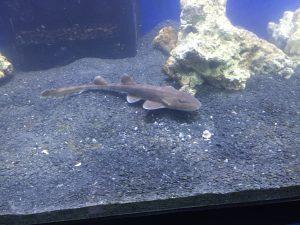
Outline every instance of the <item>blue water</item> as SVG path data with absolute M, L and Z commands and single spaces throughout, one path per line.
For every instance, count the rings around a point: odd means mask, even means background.
M 289 10 L 293 11 L 300 6 L 300 0 L 228 0 L 227 8 L 227 13 L 233 24 L 241 26 L 255 33 L 259 36 L 263 38 L 267 38 L 267 26 L 268 22 L 273 21 L 278 21 L 282 16 L 284 11 Z M 140 0 L 141 22 L 141 32 L 144 33 L 152 29 L 158 23 L 167 19 L 179 20 L 180 8 L 179 4 L 179 0 Z
M 233 24 L 242 26 L 258 35 L 263 38 L 267 38 L 268 34 L 267 33 L 267 26 L 268 22 L 273 21 L 277 22 L 283 15 L 284 11 L 291 10 L 293 11 L 300 7 L 300 0 L 228 0 L 227 11 L 228 16 L 231 20 Z
M 140 20 L 141 28 L 140 30 L 142 34 L 143 34 L 149 31 L 159 23 L 167 19 L 178 20 L 179 22 L 180 8 L 179 0 L 139 0 L 140 8 Z

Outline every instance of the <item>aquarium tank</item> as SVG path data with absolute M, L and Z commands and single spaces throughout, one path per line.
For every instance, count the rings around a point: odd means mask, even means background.
M 115 0 L 0 0 L 0 225 L 33 224 L 128 215 L 160 213 L 172 210 L 218 208 L 239 204 L 250 205 L 256 203 L 264 204 L 270 201 L 297 200 L 300 196 L 300 29 L 300 4 L 299 0 Z

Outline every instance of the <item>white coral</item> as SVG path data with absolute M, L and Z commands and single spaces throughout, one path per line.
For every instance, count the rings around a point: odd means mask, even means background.
M 10 75 L 13 71 L 13 67 L 11 63 L 1 54 L 0 55 L 0 79 L 4 78 L 6 75 Z
M 280 48 L 287 54 L 293 58 L 299 65 L 300 63 L 300 8 L 295 11 L 296 12 L 286 11 L 281 19 L 280 19 L 278 24 L 271 22 L 268 25 L 268 30 L 270 38 L 270 41 Z
M 226 0 L 181 0 L 181 24 L 178 36 L 178 42 L 176 48 L 171 51 L 171 55 L 164 67 L 167 74 L 178 79 L 184 85 L 186 85 L 186 81 L 192 73 L 194 77 L 189 85 L 192 88 L 199 83 L 205 80 L 217 86 L 236 90 L 245 88 L 246 82 L 252 74 L 267 74 L 271 73 L 283 75 L 287 77 L 294 73 L 295 65 L 286 54 L 272 44 L 264 40 L 260 39 L 254 34 L 246 30 L 234 27 L 226 16 Z M 195 80 L 195 73 L 199 78 Z

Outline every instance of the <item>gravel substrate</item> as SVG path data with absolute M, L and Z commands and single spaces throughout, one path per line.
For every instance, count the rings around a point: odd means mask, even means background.
M 188 113 L 169 110 L 147 111 L 142 108 L 141 103 L 131 105 L 127 103 L 124 95 L 93 91 L 58 99 L 47 99 L 39 97 L 40 92 L 46 89 L 90 82 L 97 75 L 101 75 L 111 82 L 118 82 L 123 73 L 131 74 L 137 82 L 158 85 L 175 85 L 160 71 L 166 57 L 152 48 L 151 42 L 156 30 L 140 40 L 137 57 L 117 60 L 85 58 L 63 67 L 42 71 L 16 73 L 10 81 L 0 87 L 0 224 L 23 224 L 95 217 L 174 209 L 185 207 L 202 207 L 243 202 L 263 201 L 272 199 L 295 198 L 300 196 L 300 102 L 300 73 L 287 80 L 276 76 L 255 76 L 248 82 L 246 90 L 238 92 L 223 91 L 207 85 L 201 86 L 196 97 L 202 102 L 202 107 L 198 112 Z

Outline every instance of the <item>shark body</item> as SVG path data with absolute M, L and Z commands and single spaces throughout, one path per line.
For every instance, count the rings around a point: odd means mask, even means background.
M 134 103 L 139 101 L 144 100 L 143 108 L 148 110 L 152 110 L 164 108 L 167 108 L 175 110 L 188 111 L 193 111 L 197 110 L 201 107 L 201 103 L 193 96 L 188 93 L 177 90 L 171 86 L 156 86 L 144 84 L 139 84 L 134 82 L 130 76 L 126 75 L 122 77 L 120 84 L 109 84 L 100 76 L 95 77 L 93 84 L 89 84 L 76 86 L 66 87 L 55 89 L 50 89 L 42 92 L 41 95 L 45 97 L 56 97 L 63 96 L 74 93 L 89 90 L 100 90 L 118 92 L 127 94 L 127 101 L 130 103 Z

